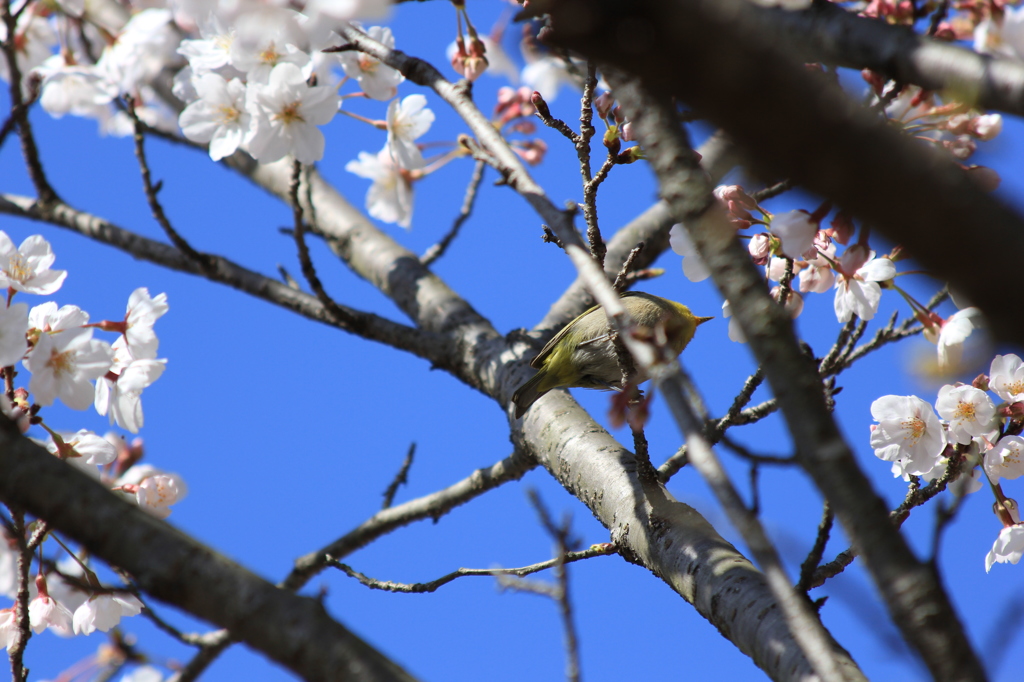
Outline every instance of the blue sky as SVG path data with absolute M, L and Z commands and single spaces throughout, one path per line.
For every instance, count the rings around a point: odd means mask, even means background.
M 416 461 L 397 502 L 438 490 L 510 454 L 507 419 L 501 407 L 420 360 L 309 321 L 199 278 L 162 270 L 63 230 L 0 216 L 0 227 L 16 241 L 40 232 L 50 240 L 68 279 L 52 300 L 79 305 L 97 319 L 118 318 L 136 286 L 167 293 L 171 311 L 156 324 L 168 370 L 145 394 L 146 425 L 142 431 L 150 463 L 184 476 L 191 493 L 168 521 L 273 581 L 285 575 L 296 557 L 323 546 L 373 514 L 412 441 L 417 444 Z M 431 595 L 399 595 L 368 590 L 339 573 L 323 573 L 306 590 L 327 590 L 327 608 L 336 617 L 424 680 L 558 679 L 565 666 L 556 604 L 534 595 L 499 591 L 491 578 L 462 578 Z M 685 671 L 689 679 L 760 679 L 763 674 L 657 577 L 616 557 L 601 557 L 571 566 L 572 593 L 580 632 L 583 676 L 586 680 L 655 679 Z M 583 545 L 608 541 L 608 532 L 542 469 L 450 513 L 438 523 L 422 522 L 397 531 L 346 559 L 355 569 L 377 578 L 405 582 L 429 581 L 459 567 L 519 566 L 550 558 L 552 546 L 527 502 L 525 488 L 534 487 L 554 514 L 569 513 Z M 488 170 L 475 212 L 435 272 L 503 332 L 534 325 L 576 274 L 557 247 L 541 242 L 540 219 Z M 273 277 L 279 264 L 299 277 L 293 242 L 278 230 L 292 221 L 289 209 L 194 150 L 151 140 L 149 160 L 170 218 L 197 249 L 220 254 Z M 56 189 L 70 204 L 152 238 L 163 239 L 146 206 L 130 140 L 96 138 L 94 122 L 67 117 L 57 122 L 39 110 L 32 112 L 45 166 Z M 1006 606 L 1024 600 L 1024 567 L 998 565 L 986 576 L 982 560 L 1000 529 L 983 491 L 969 498 L 943 540 L 939 567 L 975 645 L 985 656 Z M 837 419 L 879 492 L 895 507 L 906 490 L 868 448 L 869 405 L 881 394 L 915 394 L 933 402 L 938 388 L 909 372 L 918 354 L 935 350 L 918 339 L 873 354 L 839 379 Z M 642 288 L 688 304 L 699 315 L 714 315 L 682 357 L 715 414 L 722 414 L 754 366 L 747 348 L 728 340 L 719 297 L 709 282 L 695 284 L 682 277 L 678 257 L 668 252 L 658 263 L 667 273 Z M 873 680 L 924 678 L 923 670 L 902 648 L 866 575 L 856 565 L 812 596 L 831 596 L 822 613 L 827 626 Z M 799 565 L 814 539 L 821 499 L 803 473 L 764 468 L 760 479 L 763 519 L 791 569 Z M 381 224 L 381 230 L 419 254 L 447 231 L 459 208 L 473 162 L 463 158 L 418 184 L 412 230 Z M 454 12 L 445 3 L 406 3 L 391 22 L 399 48 L 433 62 L 450 76 L 443 50 L 454 34 Z M 384 146 L 384 133 L 340 116 L 325 129 L 328 151 L 319 169 L 359 207 L 369 183 L 344 171 L 346 161 Z M 616 167 L 598 196 L 602 227 L 608 235 L 656 200 L 653 176 L 644 163 Z M 389 300 L 349 272 L 320 244 L 313 244 L 313 257 L 327 290 L 341 303 L 405 321 Z M 1008 119 L 1005 132 L 974 158 L 1003 174 L 1001 196 L 1021 209 L 1024 126 Z M 563 138 L 541 129 L 551 151 L 534 175 L 556 203 L 582 198 L 575 152 Z M 36 679 L 50 678 L 96 649 L 104 635 L 62 641 L 47 632 L 31 641 L 26 658 Z M 293 675 L 236 645 L 211 668 L 205 680 L 287 680 Z M 725 536 L 743 547 L 696 472 L 684 468 L 668 485 L 674 495 L 703 512 Z M 838 334 L 830 294 L 809 296 L 797 328 L 820 355 Z M 137 616 L 122 624 L 158 662 L 188 660 L 190 653 Z M 735 431 L 735 437 L 765 453 L 788 454 L 792 448 L 777 418 Z M 673 453 L 681 439 L 658 398 L 648 433 L 655 465 Z M 31 194 L 13 138 L 0 152 L 2 192 Z M 48 422 L 59 428 L 106 431 L 106 418 L 57 406 L 44 411 Z M 438 119 L 423 141 L 453 141 L 466 127 L 431 93 L 425 93 Z M 904 528 L 921 556 L 930 552 L 933 509 L 917 509 Z M 606 425 L 608 394 L 576 389 L 573 395 Z M 817 199 L 795 192 L 766 204 L 774 211 L 817 207 Z M 476 102 L 488 113 L 500 82 L 485 75 L 474 87 Z M 565 89 L 551 105 L 554 114 L 570 121 L 579 113 L 575 94 Z M 993 679 L 1013 680 L 1014 657 L 1024 653 L 1024 637 L 1017 636 Z M 469 10 L 481 30 L 491 26 L 503 4 L 472 3 Z M 909 312 L 894 292 L 886 292 L 873 331 L 894 311 Z M 749 492 L 746 467 L 725 451 L 720 454 L 746 496 Z M 155 604 L 161 613 L 184 629 L 207 629 L 169 606 Z M 347 101 L 345 107 L 376 119 L 385 113 L 382 103 Z M 923 300 L 937 287 L 928 277 L 902 278 Z M 837 533 L 825 551 L 828 559 L 848 545 Z M 1005 491 L 1013 497 L 1021 482 L 1009 482 Z M 400 96 L 422 90 L 406 82 Z

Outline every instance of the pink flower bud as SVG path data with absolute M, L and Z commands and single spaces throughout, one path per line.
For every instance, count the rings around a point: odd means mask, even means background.
M 961 160 L 965 160 L 973 154 L 976 149 L 976 143 L 967 135 L 958 137 L 954 140 L 944 140 L 943 145 L 957 158 Z
M 632 122 L 626 121 L 622 126 L 622 140 L 628 142 L 636 141 L 635 140 L 632 130 Z
M 841 244 L 847 245 L 854 232 L 855 228 L 851 214 L 844 209 L 839 211 L 830 223 L 830 227 L 826 232 L 836 241 Z
M 845 251 L 839 262 L 843 273 L 848 276 L 852 276 L 855 273 L 870 259 L 871 255 L 870 249 L 866 245 L 860 244 L 854 244 Z
M 748 251 L 753 259 L 755 264 L 762 265 L 766 263 L 771 251 L 771 241 L 770 236 L 766 233 L 762 232 L 753 236 L 750 240 L 748 246 Z
M 515 145 L 513 149 L 525 162 L 531 165 L 539 165 L 543 160 L 547 150 L 547 144 L 541 139 L 540 138 Z
M 987 114 L 976 117 L 970 121 L 969 132 L 976 137 L 984 141 L 988 141 L 996 137 L 1002 131 L 1002 117 L 998 114 Z
M 595 98 L 594 103 L 600 118 L 604 119 L 608 118 L 615 101 L 614 97 L 611 92 L 605 92 Z

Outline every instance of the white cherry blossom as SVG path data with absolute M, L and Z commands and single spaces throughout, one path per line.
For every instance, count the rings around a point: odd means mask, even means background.
M 137 433 L 144 423 L 144 418 L 141 401 L 141 392 L 161 376 L 165 368 L 166 359 L 134 358 L 126 346 L 125 337 L 121 336 L 113 343 L 114 361 L 110 373 L 100 378 L 96 383 L 93 398 L 94 407 L 100 415 L 108 415 L 111 423 L 115 423 L 133 433 Z
M 670 233 L 670 246 L 675 253 L 682 256 L 682 268 L 685 276 L 692 282 L 700 282 L 710 277 L 710 272 L 705 264 L 704 264 L 683 225 L 679 223 L 672 226 Z
M 246 141 L 250 152 L 261 164 L 279 160 L 290 154 L 302 163 L 312 163 L 322 158 L 325 144 L 323 133 L 316 127 L 327 123 L 335 116 L 340 105 L 340 98 L 334 88 L 322 86 L 309 87 L 299 68 L 291 63 L 281 63 L 272 70 L 267 84 L 249 84 L 248 107 L 253 116 L 253 123 Z
M 396 70 L 383 64 L 372 56 L 354 50 L 337 53 L 343 69 L 348 77 L 356 79 L 364 93 L 371 98 L 383 101 L 393 98 L 397 93 L 397 86 L 404 80 L 404 76 Z M 373 26 L 364 31 L 369 37 L 381 43 L 389 49 L 394 47 L 396 41 L 389 27 Z
M 131 293 L 127 306 L 125 321 L 126 329 L 124 333 L 129 351 L 135 359 L 151 359 L 156 358 L 159 342 L 153 329 L 155 322 L 169 310 L 166 292 L 151 298 L 147 288 L 141 287 Z
M 37 634 L 48 628 L 66 636 L 73 634 L 72 615 L 71 611 L 51 597 L 39 593 L 29 604 L 28 608 L 31 628 Z
M 434 113 L 426 107 L 426 98 L 418 93 L 406 97 L 400 102 L 396 99 L 390 103 L 387 112 L 387 144 L 394 161 L 403 168 L 410 170 L 422 168 L 425 164 L 423 156 L 415 141 L 429 130 L 435 118 Z
M 368 213 L 373 217 L 388 223 L 393 223 L 408 229 L 411 224 L 413 205 L 413 187 L 402 171 L 392 160 L 387 146 L 375 155 L 364 152 L 359 153 L 358 159 L 347 163 L 344 169 L 359 176 L 374 181 L 367 193 L 365 202 Z
M 22 78 L 22 91 L 27 95 L 28 80 L 24 78 L 31 70 L 45 62 L 52 55 L 53 49 L 58 43 L 57 35 L 46 18 L 32 11 L 20 12 L 16 28 L 16 62 Z M 10 82 L 10 72 L 6 57 L 0 59 L 0 80 Z M 6 41 L 7 33 L 6 26 L 0 21 L 0 41 Z
M 1024 364 L 1019 356 L 1012 354 L 996 355 L 991 364 L 989 374 L 989 388 L 1005 401 L 1012 403 L 1024 401 Z
M 837 276 L 835 284 L 836 290 L 834 305 L 836 315 L 839 322 L 847 322 L 855 314 L 863 320 L 867 321 L 872 319 L 877 311 L 881 297 L 881 286 L 877 283 L 894 278 L 896 271 L 895 264 L 888 258 L 874 258 L 874 252 L 868 252 L 862 247 L 855 245 L 846 250 L 840 262 L 842 272 Z
M 49 243 L 41 235 L 33 235 L 27 238 L 16 248 L 8 235 L 0 230 L 0 287 L 8 287 L 22 292 L 40 295 L 50 295 L 60 288 L 67 274 L 65 270 L 51 270 L 50 266 L 54 263 L 55 257 Z
M 14 617 L 13 608 L 7 608 L 5 609 L 0 609 L 0 646 L 4 646 L 9 652 L 17 637 L 18 629 L 17 623 Z
M 46 332 L 63 331 L 82 327 L 89 323 L 89 315 L 77 306 L 67 305 L 58 308 L 55 302 L 47 302 L 31 308 L 28 318 L 28 323 L 31 328 Z
M 65 446 L 71 450 L 76 457 L 86 464 L 102 466 L 113 462 L 117 456 L 117 450 L 109 441 L 88 430 L 83 429 L 73 434 L 59 434 Z M 60 454 L 58 446 L 51 437 L 46 444 L 47 450 L 54 454 Z
M 187 488 L 180 476 L 173 474 L 157 474 L 147 477 L 139 483 L 136 493 L 136 501 L 138 505 L 158 518 L 165 518 L 171 514 L 170 506 L 182 500 L 187 494 Z
M 948 318 L 942 325 L 936 341 L 939 365 L 940 369 L 949 369 L 958 367 L 962 360 L 965 343 L 974 330 L 984 326 L 984 317 L 978 308 L 970 307 L 959 311 Z
M 61 55 L 54 55 L 35 71 L 43 77 L 41 87 L 40 104 L 52 117 L 59 118 L 68 113 L 83 117 L 96 117 L 100 110 L 106 110 L 118 93 L 116 85 L 107 80 L 93 65 L 67 65 Z
M 108 343 L 91 338 L 94 331 L 90 328 L 77 328 L 51 333 L 44 333 L 39 336 L 35 346 L 23 363 L 32 374 L 29 384 L 29 390 L 38 404 L 45 406 L 51 405 L 58 396 L 69 408 L 81 410 L 86 409 L 93 401 L 94 389 L 91 382 L 105 374 L 109 369 L 113 360 L 113 353 Z
M 192 82 L 198 97 L 186 107 L 179 116 L 179 124 L 185 137 L 195 142 L 209 143 L 209 154 L 212 160 L 217 161 L 233 153 L 239 148 L 249 129 L 251 116 L 246 108 L 246 86 L 237 78 L 227 81 L 220 75 L 212 72 L 193 78 Z
M 143 605 L 135 596 L 125 593 L 103 594 L 92 596 L 76 609 L 73 615 L 73 627 L 75 634 L 88 635 L 97 630 L 105 632 L 118 625 L 122 617 L 134 616 L 141 612 Z
M 1000 439 L 984 456 L 984 469 L 990 481 L 995 484 L 1004 479 L 1012 480 L 1024 475 L 1024 438 L 1011 434 Z
M 150 8 L 136 13 L 124 26 L 113 44 L 106 48 L 97 63 L 97 68 L 111 82 L 116 84 L 122 93 L 134 93 L 139 87 L 152 81 L 166 67 L 177 62 L 176 51 L 181 39 L 174 28 L 170 9 Z
M 949 421 L 949 437 L 957 443 L 969 444 L 975 436 L 989 436 L 995 427 L 995 405 L 986 393 L 970 385 L 957 386 L 945 385 L 940 389 L 936 406 L 939 416 Z
M 992 548 L 986 557 L 985 562 L 986 573 L 996 563 L 1008 563 L 1017 564 L 1024 555 L 1024 525 L 1016 524 L 1002 529 Z
M 946 447 L 946 437 L 942 426 L 931 404 L 915 396 L 904 396 L 888 395 L 875 400 L 871 406 L 872 417 L 879 423 L 872 429 L 870 443 L 876 454 L 882 460 L 901 463 L 899 475 L 924 475 L 934 469 Z
M 798 259 L 813 246 L 813 241 L 818 229 L 818 224 L 810 220 L 810 215 L 804 211 L 795 210 L 776 215 L 771 221 L 770 230 L 780 240 L 782 253 L 792 259 Z

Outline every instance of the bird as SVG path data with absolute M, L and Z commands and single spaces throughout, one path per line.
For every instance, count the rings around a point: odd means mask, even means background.
M 539 371 L 512 395 L 516 419 L 520 418 L 533 403 L 547 392 L 556 388 L 575 387 L 620 390 L 622 374 L 606 316 L 599 306 L 594 306 L 570 322 L 549 341 L 530 364 Z M 670 347 L 676 357 L 692 339 L 697 327 L 714 318 L 696 316 L 685 305 L 643 292 L 626 292 L 620 298 L 632 318 L 637 324 L 651 329 L 662 323 Z M 639 384 L 649 378 L 643 370 L 638 370 L 635 380 Z

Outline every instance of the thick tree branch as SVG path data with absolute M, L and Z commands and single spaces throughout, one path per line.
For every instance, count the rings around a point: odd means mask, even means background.
M 130 573 L 141 589 L 198 617 L 229 629 L 234 636 L 308 680 L 329 681 L 343 679 L 374 681 L 413 680 L 407 673 L 329 616 L 319 602 L 280 589 L 108 491 L 104 486 L 20 435 L 15 425 L 5 420 L 0 426 L 0 500 L 22 507 L 81 544 L 89 552 Z
M 393 322 L 373 314 L 346 308 L 348 325 L 338 320 L 317 298 L 240 266 L 225 258 L 204 256 L 207 261 L 203 263 L 187 256 L 172 246 L 143 237 L 95 216 L 79 211 L 59 202 L 44 208 L 30 197 L 0 194 L 0 212 L 69 229 L 99 242 L 107 244 L 138 258 L 175 270 L 205 277 L 290 310 L 312 320 L 341 328 L 368 339 L 380 342 L 424 358 L 439 365 L 443 362 L 445 350 L 441 339 L 435 335 Z
M 678 98 L 723 128 L 747 152 L 759 171 L 787 178 L 840 204 L 885 233 L 931 270 L 952 283 L 986 313 L 997 337 L 1024 345 L 1024 321 L 1013 298 L 1004 294 L 1017 286 L 1013 273 L 1024 256 L 1024 219 L 985 192 L 947 153 L 911 141 L 853 103 L 840 89 L 802 66 L 802 56 L 780 35 L 766 28 L 764 13 L 745 0 L 691 0 L 669 3 L 647 0 L 628 3 L 599 0 L 586 4 L 587 21 L 578 17 L 579 4 L 565 0 L 544 0 L 531 4 L 535 11 L 553 12 L 552 42 L 627 71 L 654 93 Z M 622 25 L 644 27 L 645 41 L 620 41 Z M 986 277 L 977 277 L 964 263 L 986 262 Z M 757 94 L 757 116 L 749 115 L 750 100 Z
M 719 289 L 729 302 L 754 354 L 773 389 L 797 448 L 797 457 L 834 508 L 845 529 L 867 558 L 867 566 L 897 625 L 938 679 L 984 679 L 984 674 L 947 597 L 933 572 L 915 558 L 902 537 L 888 520 L 886 507 L 858 466 L 828 409 L 816 364 L 802 352 L 788 315 L 770 296 L 763 277 L 735 236 L 735 231 L 711 194 L 712 186 L 693 162 L 690 147 L 669 103 L 648 95 L 635 81 L 611 69 L 606 73 L 633 124 L 658 177 L 662 194 L 677 218 L 684 223 Z

